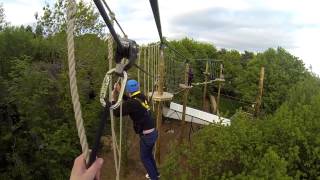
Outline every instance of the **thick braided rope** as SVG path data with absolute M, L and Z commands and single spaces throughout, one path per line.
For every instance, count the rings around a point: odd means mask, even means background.
M 67 27 L 67 33 L 68 55 L 69 77 L 71 96 L 72 96 L 72 100 L 74 112 L 78 134 L 83 153 L 86 161 L 88 164 L 89 158 L 89 151 L 88 144 L 82 118 L 81 107 L 78 93 L 76 75 L 75 65 L 74 44 L 74 36 L 73 34 L 74 32 L 76 8 L 76 2 L 73 0 L 69 0 L 67 12 L 67 18 L 68 22 Z
M 120 176 L 120 172 L 121 156 L 121 143 L 122 117 L 122 104 L 121 102 L 120 109 L 120 149 L 117 141 L 116 133 L 114 128 L 115 124 L 114 120 L 113 109 L 110 109 L 111 130 L 112 138 L 112 142 L 114 159 L 116 174 L 116 180 L 119 180 Z M 110 35 L 109 34 L 108 41 L 108 51 L 109 69 L 111 69 L 113 58 L 113 37 Z M 112 83 L 110 83 L 109 86 L 109 101 L 113 100 L 112 99 Z M 112 82 L 112 81 L 113 80 L 109 81 Z
M 117 172 L 117 167 L 116 150 L 116 143 L 114 139 L 115 139 L 115 135 L 113 127 L 114 126 L 113 111 L 114 110 L 110 109 L 110 115 L 111 125 L 112 143 L 113 148 L 114 160 L 116 172 Z M 109 64 L 109 68 L 110 70 L 112 66 L 113 54 L 113 39 L 111 35 L 112 34 L 109 34 L 108 41 L 108 56 Z M 112 84 L 111 82 L 109 85 L 109 100 L 111 103 L 112 99 Z M 112 80 L 110 81 L 112 82 Z

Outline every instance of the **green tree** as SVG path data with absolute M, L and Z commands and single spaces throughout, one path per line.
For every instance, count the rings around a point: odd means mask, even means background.
M 319 167 L 320 153 L 319 149 L 320 143 L 320 134 L 318 129 L 320 128 L 319 115 L 318 111 L 320 107 L 320 79 L 309 75 L 306 79 L 293 86 L 288 92 L 287 100 L 275 111 L 274 115 L 267 116 L 262 119 L 257 119 L 253 120 L 245 114 L 240 111 L 233 117 L 232 122 L 230 126 L 211 125 L 202 129 L 195 134 L 192 139 L 192 149 L 188 145 L 172 148 L 174 151 L 170 152 L 162 171 L 165 179 L 172 179 L 172 177 L 185 177 L 185 179 L 317 179 L 320 175 L 320 165 Z
M 188 61 L 189 64 L 193 70 L 194 76 L 193 82 L 204 82 L 204 76 L 203 72 L 205 72 L 206 59 L 215 59 L 217 54 L 217 50 L 215 46 L 211 44 L 203 42 L 198 42 L 192 39 L 186 38 L 174 41 L 170 41 L 170 46 L 180 52 L 180 55 L 169 49 L 167 49 L 166 53 L 168 57 L 167 60 L 171 57 L 171 63 L 167 62 L 168 71 L 174 72 L 166 75 L 167 81 L 177 78 L 177 80 L 171 85 L 176 87 L 172 89 L 178 89 L 179 83 L 184 83 L 184 79 L 181 73 L 185 71 L 185 65 L 184 63 Z M 192 93 L 189 94 L 189 99 L 188 106 L 191 106 L 200 108 L 202 103 L 201 99 L 202 95 L 202 86 L 196 86 L 192 88 Z M 179 102 L 181 99 L 180 94 L 178 94 L 176 100 Z M 178 78 L 177 75 L 178 72 Z
M 74 157 L 80 153 L 80 147 L 75 125 L 69 87 L 66 54 L 66 36 L 63 32 L 55 34 L 49 37 L 36 36 L 25 27 L 7 27 L 0 35 L 1 70 L 0 81 L 0 135 L 1 139 L 0 156 L 1 163 L 0 168 L 0 179 L 64 179 L 68 178 Z M 95 131 L 101 108 L 97 95 L 100 88 L 100 84 L 107 69 L 105 60 L 107 48 L 104 41 L 94 34 L 76 36 L 77 75 L 83 113 L 88 139 L 90 144 Z
M 5 15 L 3 5 L 4 4 L 0 3 L 0 31 L 5 27 L 7 23 L 6 23 L 5 19 Z
M 67 19 L 65 14 L 67 7 L 67 2 L 62 0 L 58 0 L 52 8 L 48 3 L 43 9 L 45 13 L 40 17 L 36 14 L 35 18 L 37 19 L 37 30 L 36 30 L 38 34 L 42 32 L 46 36 L 52 35 L 56 33 L 66 31 Z M 77 3 L 77 7 L 75 27 L 76 27 L 75 31 L 76 35 L 80 35 L 88 33 L 100 34 L 98 35 L 103 36 L 103 29 L 105 26 L 103 22 L 99 18 L 100 14 L 93 9 L 92 3 L 86 3 L 82 0 Z
M 263 65 L 265 68 L 264 90 L 263 99 L 263 108 L 267 113 L 273 112 L 286 100 L 287 94 L 287 90 L 289 89 L 298 82 L 303 80 L 306 76 L 307 71 L 302 61 L 296 57 L 295 57 L 282 48 L 275 49 L 270 49 L 262 53 L 257 54 L 257 56 L 252 60 L 248 62 L 247 67 L 236 79 L 235 85 L 237 93 L 241 94 L 242 98 L 248 101 L 254 101 L 258 91 L 258 85 L 259 79 L 260 69 Z M 240 70 L 234 72 L 239 72 Z

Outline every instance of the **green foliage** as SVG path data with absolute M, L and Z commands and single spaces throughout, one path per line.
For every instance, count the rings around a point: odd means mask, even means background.
M 3 5 L 4 4 L 0 3 L 0 31 L 4 28 L 6 24 L 5 19 L 5 15 Z
M 164 176 L 165 179 L 182 174 L 189 174 L 192 179 L 314 179 L 319 178 L 320 167 L 319 164 L 320 158 L 319 154 L 320 140 L 320 124 L 319 120 L 320 116 L 318 112 L 320 105 L 320 80 L 314 77 L 310 77 L 291 88 L 287 101 L 281 105 L 274 115 L 267 116 L 263 119 L 252 119 L 240 112 L 235 115 L 231 125 L 227 127 L 216 125 L 208 126 L 195 134 L 192 141 L 192 148 L 185 146 L 177 147 L 169 156 L 163 168 Z M 181 166 L 181 158 L 188 162 L 188 166 Z M 177 174 L 173 167 L 181 167 Z
M 187 146 L 178 147 L 168 155 L 168 159 L 162 171 L 165 178 L 188 179 L 313 179 L 319 177 L 320 142 L 319 131 L 319 116 L 317 112 L 320 107 L 319 80 L 306 71 L 301 61 L 281 48 L 268 50 L 262 53 L 256 54 L 249 52 L 240 53 L 234 50 L 228 51 L 224 49 L 218 50 L 213 45 L 186 38 L 179 41 L 170 42 L 171 46 L 181 52 L 189 59 L 195 75 L 194 82 L 204 82 L 205 61 L 195 60 L 205 58 L 223 60 L 226 83 L 223 86 L 222 93 L 249 101 L 254 101 L 257 92 L 260 66 L 265 66 L 266 72 L 263 106 L 266 116 L 254 121 L 239 110 L 233 117 L 234 119 L 230 127 L 216 126 L 208 126 L 194 135 L 192 149 Z M 34 33 L 31 27 L 6 27 L 0 30 L 0 179 L 67 179 L 74 157 L 80 153 L 79 141 L 76 132 L 68 79 L 66 36 L 65 32 L 66 24 L 64 13 L 66 6 L 65 1 L 59 0 L 54 7 L 45 6 L 45 15 L 39 18 Z M 89 144 L 93 137 L 101 108 L 98 99 L 100 84 L 108 67 L 106 66 L 107 48 L 106 43 L 101 39 L 102 29 L 97 13 L 93 11 L 92 5 L 79 1 L 78 6 L 75 45 L 77 77 L 81 103 Z M 223 115 L 232 116 L 236 110 L 244 106 L 229 99 L 221 98 L 221 110 Z M 166 73 L 167 80 L 182 74 L 185 59 L 166 50 L 166 53 L 182 63 L 172 63 L 170 67 L 175 69 L 174 74 Z M 196 86 L 190 92 L 188 106 L 202 107 L 202 86 Z M 218 88 L 214 85 L 209 85 L 208 88 L 212 95 Z M 175 84 L 176 87 L 184 78 L 180 78 Z M 179 94 L 174 100 L 179 102 Z M 3 11 L 0 6 L 0 19 Z M 132 73 L 132 78 L 137 73 Z
M 263 107 L 265 111 L 269 113 L 275 111 L 285 100 L 287 96 L 287 90 L 294 86 L 298 82 L 306 78 L 306 70 L 302 61 L 292 55 L 282 48 L 278 48 L 277 50 L 271 49 L 259 54 L 252 60 L 248 63 L 246 69 L 242 70 L 241 76 L 238 76 L 235 81 L 237 90 L 239 94 L 241 94 L 242 98 L 248 101 L 253 101 L 256 97 L 258 88 L 257 88 L 259 77 L 260 67 L 264 66 L 265 68 L 264 90 L 263 101 Z
M 36 30 L 37 34 L 43 34 L 47 36 L 57 33 L 61 32 L 65 32 L 67 27 L 67 18 L 65 14 L 67 7 L 67 1 L 59 0 L 51 8 L 48 3 L 43 9 L 44 13 L 42 17 L 35 16 L 38 21 Z M 77 3 L 77 8 L 75 26 L 76 27 L 75 32 L 76 35 L 82 35 L 88 33 L 103 35 L 102 31 L 105 25 L 99 19 L 100 14 L 93 9 L 92 3 L 88 4 L 82 0 Z
M 80 154 L 80 147 L 75 124 L 69 88 L 66 55 L 66 34 L 58 33 L 49 37 L 38 36 L 28 28 L 20 27 L 8 27 L 0 33 L 0 52 L 1 56 L 0 93 L 0 135 L 1 139 L 0 156 L 0 179 L 67 179 L 75 156 Z M 97 98 L 101 82 L 107 69 L 105 61 L 107 46 L 97 35 L 76 36 L 76 48 L 78 85 L 80 92 L 82 107 L 88 138 L 91 145 L 101 107 Z
M 191 39 L 185 38 L 178 41 L 171 41 L 170 44 L 171 47 L 177 50 L 186 57 L 188 58 L 189 62 L 188 62 L 193 70 L 194 76 L 193 82 L 204 82 L 204 77 L 203 72 L 205 72 L 205 67 L 206 61 L 202 60 L 194 60 L 197 59 L 215 59 L 217 51 L 214 45 L 207 43 L 202 42 L 198 42 Z M 188 60 L 168 50 L 166 52 L 168 56 L 172 57 L 172 62 L 168 68 L 175 69 L 170 71 L 175 73 L 173 74 L 166 74 L 167 81 L 171 80 L 169 79 L 177 78 L 173 76 L 179 76 L 178 81 L 173 85 L 177 86 L 173 89 L 178 89 L 179 83 L 184 83 L 184 74 L 185 68 L 183 63 L 176 63 L 179 62 L 185 62 Z M 203 90 L 202 91 L 203 86 L 195 86 L 191 91 L 189 98 L 188 106 L 191 106 L 199 108 L 202 107 L 201 99 Z M 179 96 L 175 99 L 179 102 L 182 96 Z

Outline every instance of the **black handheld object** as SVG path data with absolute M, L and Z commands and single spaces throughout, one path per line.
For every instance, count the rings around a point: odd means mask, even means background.
M 106 125 L 107 118 L 110 116 L 110 112 L 109 110 L 111 105 L 110 102 L 106 101 L 106 105 L 103 110 L 101 114 L 100 123 L 99 121 L 97 132 L 96 130 L 96 135 L 94 140 L 94 144 L 92 148 L 92 150 L 90 154 L 89 161 L 87 165 L 88 169 L 91 166 L 96 159 L 98 150 L 100 145 L 100 139 L 102 135 L 104 128 Z

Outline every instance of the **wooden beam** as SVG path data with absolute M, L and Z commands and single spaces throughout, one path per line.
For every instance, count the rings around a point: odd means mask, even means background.
M 217 102 L 216 111 L 217 115 L 219 115 L 219 110 L 220 100 L 221 86 L 221 82 L 217 82 L 219 83 L 218 88 Z M 223 66 L 221 62 L 220 67 L 220 71 L 219 78 L 222 79 L 223 78 L 222 75 L 223 77 L 222 71 L 223 73 Z
M 209 95 L 211 107 L 211 112 L 214 114 L 216 114 L 217 110 L 217 105 L 215 97 L 211 95 Z
M 258 94 L 256 99 L 255 110 L 255 116 L 258 116 L 260 112 L 260 108 L 262 103 L 263 87 L 264 81 L 264 76 L 265 70 L 264 72 L 264 67 L 261 67 L 260 74 L 259 85 L 259 89 Z
M 208 75 L 209 71 L 208 73 L 209 69 L 209 62 L 207 59 L 206 64 L 205 71 L 204 75 L 205 73 L 205 79 L 203 93 L 203 109 L 205 112 L 206 102 L 207 88 Z
M 161 161 L 161 154 L 160 150 L 161 142 L 161 135 L 162 117 L 162 103 L 161 101 L 157 103 L 157 119 L 156 124 L 158 132 L 158 140 L 156 141 L 155 154 L 156 160 L 158 165 L 160 165 Z M 158 90 L 158 94 L 161 95 L 163 94 L 164 76 L 164 50 L 162 45 L 160 49 L 159 69 L 159 81 Z
M 180 135 L 179 142 L 182 143 L 185 130 L 185 126 L 186 124 L 185 120 L 186 114 L 186 109 L 188 97 L 189 89 L 191 88 L 186 88 L 184 91 L 183 102 L 183 106 L 182 117 L 181 126 L 182 130 Z M 189 65 L 187 62 L 185 69 L 184 77 L 185 81 L 185 86 L 188 86 L 188 77 Z

